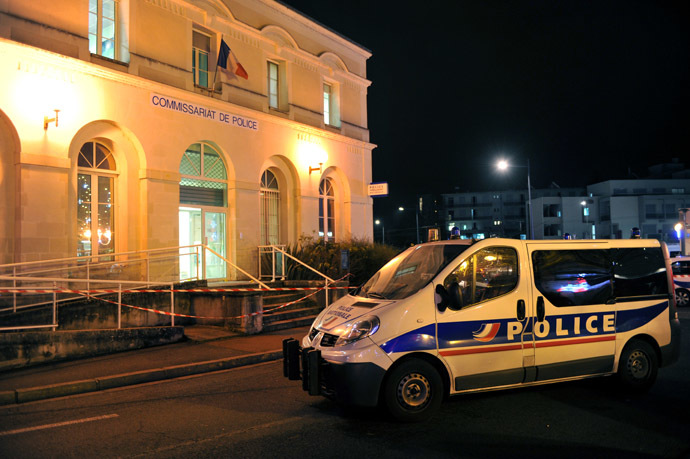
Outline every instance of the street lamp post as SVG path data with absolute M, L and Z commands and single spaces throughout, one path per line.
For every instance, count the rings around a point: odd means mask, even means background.
M 417 210 L 417 208 L 415 205 L 415 212 L 416 232 L 416 236 L 417 244 L 420 244 L 419 222 L 419 214 Z M 401 206 L 397 209 L 401 212 L 402 212 L 406 209 L 405 208 Z
M 382 244 L 385 244 L 385 229 L 382 221 L 378 219 L 376 221 L 375 219 L 375 224 L 378 225 L 380 224 L 382 229 Z
M 497 164 L 497 168 L 502 171 L 504 171 L 509 167 L 527 167 L 527 180 L 528 200 L 527 205 L 528 209 L 529 231 L 529 235 L 528 239 L 533 239 L 534 237 L 533 221 L 532 214 L 532 206 L 530 174 L 530 163 L 528 157 L 526 166 L 514 165 L 508 163 L 507 160 L 500 160 Z
M 585 220 L 586 229 L 584 233 L 585 237 L 587 235 L 588 221 L 588 215 L 587 202 L 584 200 L 580 202 L 580 203 L 582 207 L 583 216 Z

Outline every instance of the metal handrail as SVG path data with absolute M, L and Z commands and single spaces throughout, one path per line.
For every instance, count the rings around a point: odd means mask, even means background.
M 267 247 L 270 247 L 273 252 L 277 251 L 313 272 L 325 279 L 325 304 L 327 307 L 329 303 L 328 292 L 328 286 L 336 282 L 336 281 L 308 265 L 282 249 L 278 246 L 274 245 L 269 245 L 265 246 L 259 246 L 259 249 Z M 258 261 L 261 263 L 261 260 Z
M 335 281 L 326 275 L 313 268 L 290 254 L 284 250 L 274 245 L 270 245 L 271 248 L 280 252 L 289 258 L 295 261 L 299 264 L 305 267 L 325 279 L 330 283 L 335 283 Z
M 209 247 L 204 245 L 200 246 L 204 248 L 223 260 L 234 268 L 238 270 L 242 273 L 248 277 L 253 281 L 265 288 L 270 288 L 270 287 L 254 277 L 239 267 L 223 256 L 219 254 Z
M 0 269 L 4 268 L 44 264 L 49 263 L 55 263 L 69 261 L 86 261 L 94 258 L 115 257 L 134 254 L 145 254 L 157 252 L 172 251 L 187 248 L 194 248 L 202 246 L 204 244 L 194 244 L 196 245 L 176 246 L 162 248 L 141 250 L 137 251 L 122 252 L 118 252 L 107 254 L 82 256 L 62 258 L 55 259 L 24 262 L 4 264 L 0 265 Z M 107 261 L 102 263 L 108 263 Z

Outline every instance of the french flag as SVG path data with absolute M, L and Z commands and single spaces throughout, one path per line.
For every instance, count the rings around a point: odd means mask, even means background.
M 218 59 L 217 66 L 223 76 L 223 74 L 231 80 L 238 76 L 248 80 L 248 74 L 224 40 L 221 37 L 221 41 Z

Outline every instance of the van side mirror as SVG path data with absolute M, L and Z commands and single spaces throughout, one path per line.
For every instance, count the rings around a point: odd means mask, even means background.
M 450 302 L 449 295 L 445 288 L 442 284 L 437 284 L 435 290 L 435 298 L 436 306 L 439 312 L 444 312 L 448 307 Z

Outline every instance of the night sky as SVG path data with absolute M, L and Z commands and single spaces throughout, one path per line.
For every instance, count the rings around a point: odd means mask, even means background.
M 401 0 L 281 0 L 292 7 L 370 50 L 373 55 L 368 61 L 368 111 L 371 142 L 377 145 L 373 152 L 373 181 L 388 181 L 391 196 L 375 199 L 375 214 L 385 213 L 400 205 L 411 205 L 416 194 L 526 187 L 526 169 L 515 168 L 502 176 L 495 172 L 494 164 L 501 155 L 523 165 L 530 159 L 532 187 L 548 187 L 553 181 L 561 187 L 582 186 L 604 180 L 645 175 L 647 166 L 678 158 L 690 167 L 690 112 L 689 55 L 690 15 L 685 2 L 649 1 L 579 1 Z

